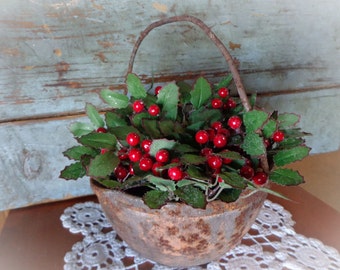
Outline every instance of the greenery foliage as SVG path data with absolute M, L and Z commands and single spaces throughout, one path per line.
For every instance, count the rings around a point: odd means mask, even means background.
M 146 90 L 139 77 L 132 73 L 127 76 L 128 95 L 106 89 L 101 91 L 100 96 L 113 109 L 100 114 L 92 104 L 86 104 L 86 113 L 91 123 L 73 123 L 70 129 L 79 144 L 65 151 L 64 155 L 75 162 L 61 170 L 61 177 L 67 179 L 77 179 L 87 175 L 105 187 L 127 191 L 140 188 L 143 192 L 143 199 L 150 208 L 159 208 L 170 201 L 180 201 L 198 208 L 204 208 L 208 202 L 216 199 L 228 202 L 236 201 L 244 189 L 258 190 L 270 192 L 266 184 L 260 186 L 253 178 L 253 173 L 249 175 L 242 173 L 242 168 L 249 166 L 256 173 L 261 172 L 268 176 L 268 181 L 283 185 L 298 185 L 304 181 L 302 176 L 297 172 L 283 167 L 288 164 L 302 159 L 308 155 L 310 150 L 305 144 L 303 136 L 307 135 L 297 127 L 300 117 L 295 114 L 287 113 L 280 114 L 276 111 L 269 113 L 257 108 L 253 102 L 251 111 L 246 111 L 238 98 L 231 97 L 228 89 L 228 96 L 220 97 L 218 93 L 219 89 L 228 87 L 232 80 L 230 75 L 217 84 L 212 86 L 204 77 L 198 78 L 193 86 L 183 82 L 165 84 L 157 95 Z M 159 150 L 167 149 L 170 155 L 169 161 L 161 164 L 155 169 L 141 170 L 139 162 L 133 162 L 127 157 L 131 148 L 141 148 L 140 144 L 136 146 L 129 145 L 125 140 L 129 133 L 137 133 L 141 140 L 151 140 L 150 150 L 143 152 L 143 157 L 148 157 L 155 164 L 155 157 Z M 227 144 L 222 147 L 216 147 L 211 139 L 202 145 L 195 140 L 195 134 L 202 129 L 218 135 L 218 130 L 212 126 L 220 122 L 227 138 Z M 242 121 L 240 128 L 232 128 L 227 124 L 231 116 L 238 116 Z M 209 166 L 208 159 L 213 155 L 224 162 L 218 169 Z M 183 175 L 178 179 L 173 180 L 167 173 L 173 167 L 178 168 Z M 141 101 L 145 107 L 140 113 L 133 110 L 134 101 Z M 157 115 L 151 115 L 147 110 L 154 103 L 161 109 Z M 280 142 L 273 140 L 273 134 L 278 131 L 284 133 L 284 139 Z M 212 100 L 217 98 L 224 102 L 221 108 L 212 107 Z M 125 168 L 126 175 L 122 178 L 117 177 L 117 168 Z M 209 154 L 203 154 L 204 149 L 209 149 Z M 268 163 L 264 166 L 263 160 Z M 256 100 L 254 95 L 251 100 Z

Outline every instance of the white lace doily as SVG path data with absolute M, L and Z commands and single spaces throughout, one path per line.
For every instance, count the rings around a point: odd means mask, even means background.
M 219 261 L 214 261 L 202 266 L 187 268 L 191 270 L 205 269 L 212 270 L 230 269 L 235 270 L 249 270 L 264 269 L 297 270 L 303 269 L 316 270 L 333 270 L 340 269 L 340 256 L 337 250 L 324 244 L 319 240 L 306 237 L 295 232 L 293 227 L 294 223 L 289 212 L 280 205 L 266 200 L 255 222 L 248 233 L 244 237 L 240 245 L 224 255 Z M 84 239 L 74 244 L 71 251 L 66 253 L 64 259 L 65 263 L 64 270 L 98 270 L 104 269 L 111 270 L 120 269 L 137 270 L 144 265 L 154 270 L 168 270 L 175 269 L 158 264 L 142 257 L 128 246 L 125 242 L 121 241 L 107 220 L 99 204 L 90 202 L 76 204 L 66 209 L 61 217 L 63 226 L 73 233 L 80 233 L 84 235 Z M 110 231 L 105 234 L 104 229 Z

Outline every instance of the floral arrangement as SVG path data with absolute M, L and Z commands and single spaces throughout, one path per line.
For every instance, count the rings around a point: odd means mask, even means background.
M 270 190 L 269 181 L 281 185 L 297 185 L 303 183 L 303 177 L 296 171 L 286 168 L 285 165 L 302 159 L 308 155 L 310 150 L 305 144 L 304 136 L 308 134 L 303 132 L 296 126 L 300 119 L 298 115 L 290 113 L 267 112 L 255 106 L 256 95 L 250 97 L 250 109 L 245 107 L 240 98 L 231 96 L 230 90 L 233 79 L 231 75 L 226 77 L 216 84 L 212 84 L 202 77 L 198 78 L 192 86 L 184 82 L 171 83 L 146 90 L 139 77 L 130 72 L 127 76 L 127 94 L 105 89 L 101 91 L 100 96 L 113 109 L 99 113 L 92 104 L 86 104 L 86 112 L 91 123 L 73 123 L 70 129 L 79 144 L 65 151 L 64 155 L 75 162 L 63 168 L 60 176 L 65 179 L 78 179 L 86 175 L 104 187 L 116 189 L 133 194 L 139 194 L 150 208 L 160 208 L 168 202 L 175 201 L 186 203 L 196 208 L 204 208 L 208 202 L 215 200 L 230 202 L 237 200 L 245 189 L 251 192 L 263 191 L 280 195 Z

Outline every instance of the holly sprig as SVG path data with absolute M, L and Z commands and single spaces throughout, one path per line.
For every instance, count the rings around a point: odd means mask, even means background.
M 289 164 L 302 159 L 309 154 L 310 148 L 305 145 L 304 136 L 309 135 L 296 127 L 301 117 L 292 113 L 267 112 L 255 107 L 256 96 L 250 98 L 252 109 L 247 112 L 238 98 L 231 97 L 228 88 L 233 79 L 229 75 L 216 85 L 212 85 L 203 77 L 198 78 L 192 87 L 183 82 L 165 84 L 158 94 L 148 92 L 137 75 L 132 73 L 127 76 L 127 87 L 128 95 L 107 89 L 101 90 L 100 97 L 113 109 L 101 113 L 91 104 L 87 103 L 85 109 L 90 122 L 86 123 L 75 122 L 69 127 L 79 144 L 65 151 L 64 155 L 74 162 L 61 171 L 61 177 L 67 179 L 77 179 L 86 175 L 100 183 L 105 187 L 127 191 L 133 188 L 148 188 L 143 197 L 144 202 L 151 208 L 159 208 L 169 201 L 181 201 L 198 208 L 204 208 L 208 202 L 217 199 L 227 202 L 235 201 L 246 188 L 274 193 L 266 187 L 268 181 L 281 185 L 297 185 L 303 183 L 303 177 L 296 171 L 284 167 Z M 157 164 L 157 153 L 166 150 L 172 159 L 161 164 Z M 138 138 L 137 147 L 128 143 L 126 139 L 129 134 L 135 134 Z M 140 141 L 151 141 L 148 150 L 142 149 Z M 138 155 L 133 157 L 131 148 Z M 148 110 L 152 105 L 154 109 L 152 113 Z M 153 170 L 154 164 L 160 165 Z M 204 137 L 207 132 L 208 140 Z

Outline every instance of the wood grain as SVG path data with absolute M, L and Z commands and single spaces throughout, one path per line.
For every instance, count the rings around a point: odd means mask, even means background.
M 302 115 L 301 127 L 315 135 L 307 140 L 314 153 L 319 153 L 337 150 L 340 146 L 340 125 L 339 121 L 340 81 L 339 67 L 340 59 L 340 18 L 337 12 L 340 8 L 340 1 L 332 0 L 321 3 L 317 0 L 285 1 L 225 1 L 193 0 L 174 2 L 169 0 L 157 1 L 138 0 L 134 2 L 101 0 L 83 1 L 61 0 L 14 0 L 0 2 L 0 138 L 0 167 L 2 174 L 0 181 L 0 210 L 90 193 L 88 184 L 64 182 L 58 178 L 59 171 L 67 162 L 60 153 L 74 142 L 68 132 L 67 125 L 84 114 L 84 103 L 90 102 L 101 109 L 106 109 L 97 95 L 103 87 L 118 91 L 123 89 L 128 62 L 132 48 L 140 32 L 149 24 L 161 18 L 184 14 L 198 17 L 211 27 L 238 61 L 242 79 L 249 93 L 258 92 L 260 104 L 269 109 L 277 108 L 284 111 L 295 111 Z M 227 72 L 226 64 L 217 49 L 199 29 L 187 23 L 168 25 L 155 30 L 144 41 L 137 56 L 134 71 L 146 81 L 164 82 L 179 79 L 193 79 L 202 74 L 213 80 L 217 80 Z

